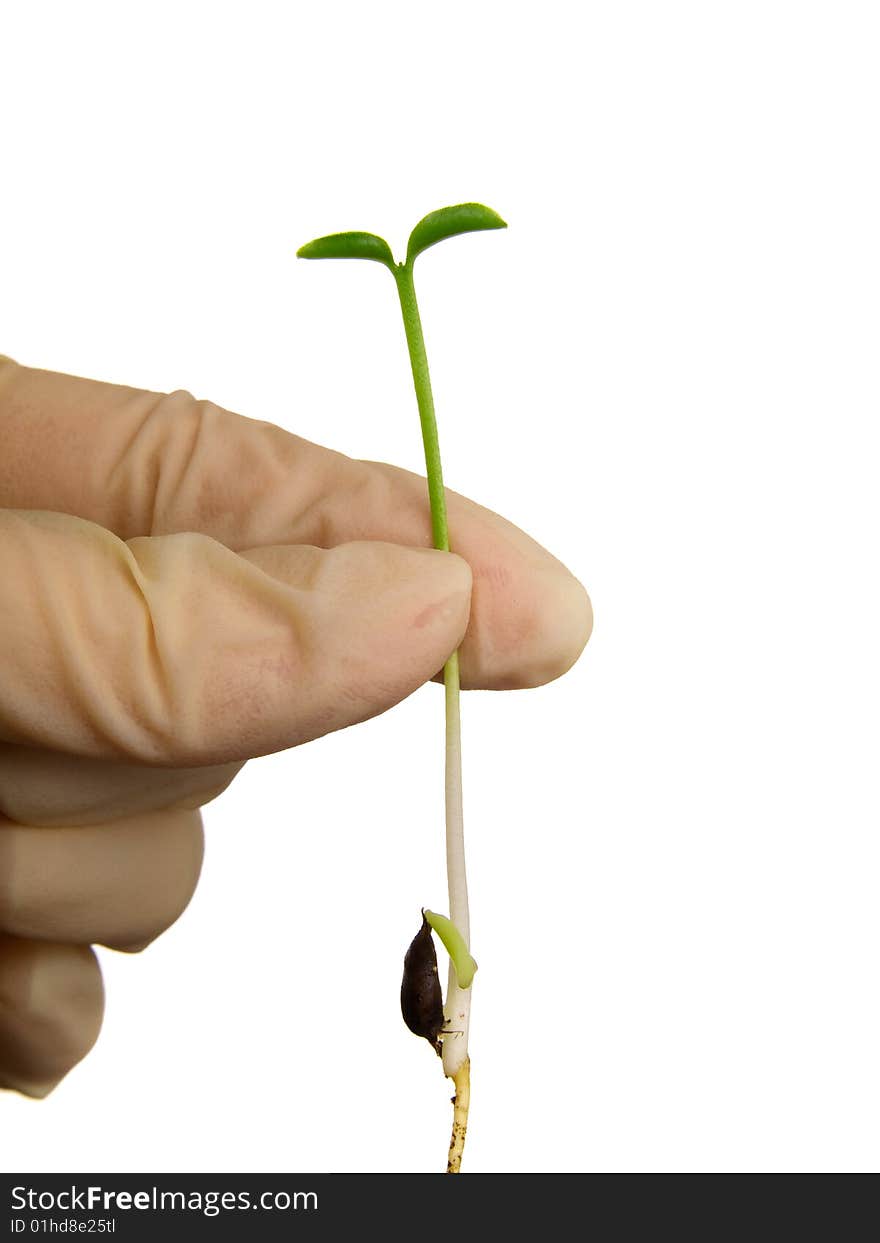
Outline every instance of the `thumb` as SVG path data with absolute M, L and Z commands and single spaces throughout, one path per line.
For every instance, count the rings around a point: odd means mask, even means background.
M 471 582 L 469 565 L 452 554 L 379 542 L 354 542 L 326 550 L 308 546 L 272 545 L 237 554 L 208 536 L 190 532 L 122 541 L 103 527 L 77 517 L 46 511 L 0 510 L 0 564 L 4 566 L 5 605 L 0 614 L 0 649 L 7 658 L 0 686 L 0 736 L 11 742 L 88 755 L 162 765 L 222 764 L 280 750 L 366 719 L 391 707 L 433 676 L 462 639 L 467 625 Z

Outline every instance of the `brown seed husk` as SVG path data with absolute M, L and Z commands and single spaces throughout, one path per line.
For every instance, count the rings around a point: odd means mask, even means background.
M 438 1054 L 442 1053 L 440 1034 L 444 1021 L 442 993 L 432 932 L 423 912 L 422 925 L 406 952 L 401 990 L 401 1009 L 405 1023 L 412 1032 L 427 1039 Z

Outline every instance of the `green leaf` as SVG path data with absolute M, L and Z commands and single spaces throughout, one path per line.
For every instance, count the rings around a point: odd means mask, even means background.
M 466 203 L 437 210 L 424 217 L 414 228 L 409 239 L 407 253 L 407 264 L 411 263 L 423 250 L 449 237 L 466 232 L 507 227 L 505 221 L 492 209 L 476 203 Z
M 298 257 L 310 259 L 340 258 L 367 259 L 381 262 L 393 269 L 394 265 L 393 255 L 387 243 L 382 238 L 370 233 L 360 232 L 345 232 L 321 237 L 304 245 L 296 252 Z

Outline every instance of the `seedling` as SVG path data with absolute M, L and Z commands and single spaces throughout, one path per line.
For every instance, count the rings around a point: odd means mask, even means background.
M 447 1167 L 449 1173 L 459 1172 L 466 1133 L 470 1091 L 468 1044 L 471 986 L 476 966 L 469 949 L 469 913 L 465 863 L 462 807 L 459 658 L 456 650 L 444 666 L 446 725 L 446 838 L 450 919 L 423 909 L 423 923 L 406 954 L 400 1004 L 407 1026 L 419 1036 L 424 1036 L 441 1055 L 444 1072 L 455 1084 L 453 1127 Z M 479 204 L 468 203 L 433 211 L 417 224 L 410 235 L 405 262 L 396 264 L 387 241 L 373 234 L 356 231 L 324 236 L 301 247 L 296 254 L 304 259 L 349 258 L 377 261 L 386 266 L 393 275 L 399 295 L 424 444 L 433 541 L 436 548 L 449 552 L 450 546 L 438 435 L 425 345 L 413 279 L 414 260 L 428 247 L 460 233 L 507 227 L 493 210 Z M 431 929 L 435 930 L 449 953 L 450 963 L 446 1001 L 443 1007 Z

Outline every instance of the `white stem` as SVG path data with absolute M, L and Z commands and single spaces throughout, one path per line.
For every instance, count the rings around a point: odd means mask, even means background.
M 451 656 L 444 669 L 446 704 L 446 776 L 445 780 L 447 865 L 450 917 L 470 949 L 469 912 L 464 847 L 460 713 L 459 708 L 459 663 L 457 652 Z M 455 1077 L 467 1059 L 471 990 L 459 988 L 454 966 L 450 963 L 445 1010 L 446 1030 L 443 1041 L 443 1067 L 446 1076 Z

